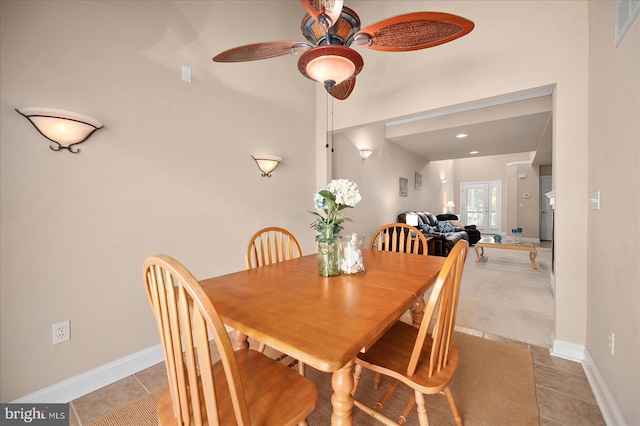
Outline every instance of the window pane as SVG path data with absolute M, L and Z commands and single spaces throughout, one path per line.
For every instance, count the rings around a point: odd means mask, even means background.
M 470 212 L 480 212 L 484 211 L 484 191 L 479 188 L 474 189 L 469 189 L 467 192 L 467 210 Z
M 467 215 L 467 219 L 466 224 L 469 225 L 475 225 L 479 228 L 484 228 L 484 214 L 480 212 L 481 213 L 469 213 L 468 211 Z
M 497 187 L 493 186 L 492 185 L 491 192 L 491 211 L 493 212 L 497 211 Z

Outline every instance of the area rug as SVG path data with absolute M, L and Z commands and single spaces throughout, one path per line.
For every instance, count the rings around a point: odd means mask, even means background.
M 538 425 L 538 410 L 536 397 L 532 357 L 528 350 L 498 342 L 457 332 L 454 340 L 459 349 L 460 362 L 451 386 L 456 403 L 464 424 L 468 426 L 523 425 Z M 89 426 L 133 426 L 156 425 L 156 408 L 158 400 L 166 388 L 157 391 L 93 422 Z M 319 399 L 317 408 L 308 419 L 310 426 L 326 426 L 330 424 L 331 406 L 331 374 L 317 371 L 307 366 L 307 377 L 315 383 L 319 391 Z M 429 420 L 431 425 L 455 425 L 451 412 L 443 395 L 431 395 L 426 397 Z M 373 406 L 390 382 L 386 377 L 378 390 L 372 389 L 373 374 L 365 370 L 356 398 Z M 400 385 L 383 412 L 393 418 L 397 417 L 412 394 L 409 389 Z M 354 425 L 367 426 L 380 425 L 358 409 L 354 407 Z M 418 425 L 417 415 L 414 409 L 408 419 L 406 425 Z
M 168 387 L 158 389 L 144 397 L 134 401 L 123 407 L 96 420 L 86 426 L 157 426 L 158 424 L 156 413 L 156 408 L 159 401 L 163 394 L 167 391 Z

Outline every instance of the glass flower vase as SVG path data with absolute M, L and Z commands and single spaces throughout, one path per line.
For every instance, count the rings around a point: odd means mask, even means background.
M 327 277 L 336 276 L 340 274 L 340 250 L 341 246 L 338 239 L 330 239 L 332 240 L 318 242 L 318 271 L 319 275 Z

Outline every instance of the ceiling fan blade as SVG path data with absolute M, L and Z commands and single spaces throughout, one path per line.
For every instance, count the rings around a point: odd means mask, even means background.
M 220 53 L 212 58 L 214 62 L 241 62 L 265 59 L 291 54 L 295 50 L 301 49 L 306 50 L 312 47 L 305 43 L 301 43 L 297 41 L 277 41 L 273 42 L 268 42 L 252 44 L 233 48 Z
M 465 35 L 472 31 L 474 27 L 473 22 L 457 15 L 437 12 L 415 12 L 386 19 L 371 25 L 356 33 L 354 38 L 357 44 L 376 50 L 387 51 L 408 51 L 428 48 L 449 42 Z
M 310 15 L 318 22 L 320 15 L 325 15 L 330 18 L 330 25 L 326 28 L 330 28 L 339 18 L 342 10 L 344 1 L 342 0 L 300 0 L 300 1 Z
M 339 100 L 343 100 L 347 99 L 352 92 L 355 86 L 356 81 L 356 77 L 355 75 L 350 78 L 334 86 L 330 91 L 325 85 L 325 88 L 330 95 L 335 98 Z

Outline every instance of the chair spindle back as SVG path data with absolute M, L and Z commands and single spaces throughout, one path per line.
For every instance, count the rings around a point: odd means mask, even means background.
M 428 255 L 428 251 L 427 242 L 425 237 L 416 227 L 402 223 L 392 223 L 380 227 L 374 234 L 370 242 L 370 249 L 381 251 L 388 251 L 404 253 Z
M 217 398 L 230 396 L 237 424 L 242 425 L 250 424 L 248 409 L 240 375 L 229 336 L 219 315 L 193 275 L 177 261 L 166 255 L 157 255 L 147 258 L 143 265 L 143 277 L 157 324 L 164 352 L 174 415 L 179 424 L 192 425 L 220 425 Z M 211 334 L 223 364 L 228 390 L 219 384 L 215 386 L 209 342 Z M 224 391 L 225 395 L 218 395 Z
M 409 376 L 414 374 L 426 339 L 429 334 L 429 330 L 432 320 L 436 320 L 430 335 L 433 340 L 431 347 L 429 377 L 440 371 L 447 364 L 451 347 L 457 309 L 457 305 L 462 275 L 468 249 L 468 241 L 460 240 L 451 251 L 444 264 L 428 299 L 424 317 L 419 330 L 407 370 Z
M 302 256 L 301 255 L 301 249 L 299 243 L 291 233 L 285 229 L 277 227 L 269 227 L 260 230 L 251 237 L 247 250 L 247 265 L 248 269 L 267 265 Z

